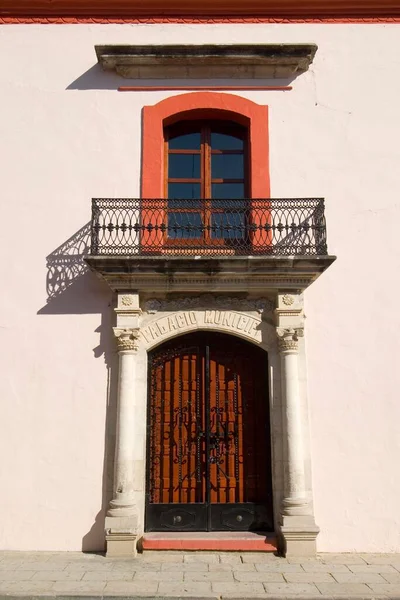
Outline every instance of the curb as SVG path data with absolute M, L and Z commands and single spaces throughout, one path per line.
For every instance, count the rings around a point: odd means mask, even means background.
M 366 595 L 317 595 L 281 595 L 247 596 L 238 596 L 238 597 L 222 595 L 196 596 L 179 596 L 143 595 L 106 595 L 60 594 L 55 595 L 50 592 L 37 595 L 28 594 L 0 593 L 0 600 L 31 600 L 261 600 L 259 599 L 268 600 L 400 600 L 400 595 L 396 596 L 386 595 L 374 595 L 373 593 Z

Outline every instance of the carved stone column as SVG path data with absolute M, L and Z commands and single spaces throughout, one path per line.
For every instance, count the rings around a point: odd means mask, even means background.
M 286 433 L 286 459 L 287 463 L 285 489 L 286 494 L 283 502 L 282 515 L 295 515 L 302 514 L 307 503 L 306 496 L 303 447 L 303 434 L 302 430 L 300 398 L 298 364 L 298 338 L 303 336 L 303 330 L 299 329 L 277 329 L 278 347 L 281 358 L 281 372 L 284 420 Z
M 300 386 L 299 359 L 299 338 L 303 337 L 303 320 L 301 299 L 286 294 L 278 299 L 277 319 L 284 327 L 277 327 L 278 345 L 281 361 L 282 412 L 285 441 L 284 495 L 281 511 L 281 531 L 284 542 L 284 550 L 286 555 L 306 555 L 315 554 L 316 550 L 315 540 L 319 530 L 315 523 L 306 484 L 304 447 L 305 435 L 303 423 L 304 412 Z
M 135 386 L 137 341 L 139 334 L 139 329 L 130 327 L 114 327 L 119 358 L 119 370 L 116 438 L 114 474 L 114 494 L 108 510 L 105 523 L 107 547 L 107 556 L 124 555 L 136 556 L 136 545 L 138 534 L 138 516 L 134 495 L 135 438 L 134 434 L 135 424 Z M 124 314 L 123 319 L 136 317 L 135 321 L 136 325 L 139 311 L 129 304 L 129 315 Z M 123 307 L 121 311 L 117 309 L 118 319 L 121 320 L 121 312 L 126 311 Z

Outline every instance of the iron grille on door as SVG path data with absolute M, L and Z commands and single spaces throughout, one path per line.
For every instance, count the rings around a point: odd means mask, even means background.
M 148 475 L 146 530 L 199 530 L 272 530 L 272 516 L 268 392 L 266 355 L 262 350 L 248 343 L 223 334 L 195 333 L 159 348 L 150 355 Z

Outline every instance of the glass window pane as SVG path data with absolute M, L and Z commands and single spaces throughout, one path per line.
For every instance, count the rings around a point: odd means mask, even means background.
M 200 154 L 169 154 L 168 159 L 168 178 L 200 178 Z
M 168 183 L 168 199 L 199 199 L 201 196 L 201 183 Z
M 224 134 L 220 133 L 211 133 L 211 147 L 213 151 L 217 149 L 222 150 L 243 150 L 243 140 L 238 138 L 231 135 Z
M 242 154 L 215 154 L 211 156 L 211 175 L 213 179 L 244 179 L 244 158 Z
M 201 142 L 201 136 L 200 132 L 196 133 L 190 133 L 177 136 L 169 140 L 169 149 L 183 149 L 200 150 Z
M 197 239 L 203 237 L 203 225 L 201 213 L 187 212 L 174 212 L 172 213 L 168 213 L 168 237 L 172 239 L 180 239 L 184 238 Z
M 245 225 L 245 214 L 236 212 L 234 213 L 225 212 L 223 213 L 216 213 L 211 215 L 211 238 L 230 239 L 244 239 L 246 234 Z
M 244 198 L 244 183 L 212 183 L 212 199 L 239 199 Z

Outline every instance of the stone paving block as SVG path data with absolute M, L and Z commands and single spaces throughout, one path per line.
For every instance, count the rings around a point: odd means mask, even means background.
M 15 581 L 30 580 L 36 573 L 36 571 L 22 571 L 15 570 L 11 571 L 0 571 L 0 581 Z
M 185 554 L 182 552 L 165 552 L 157 551 L 151 552 L 147 551 L 135 560 L 141 559 L 144 562 L 163 562 L 161 563 L 170 562 L 183 562 Z
M 354 573 L 365 573 L 369 572 L 378 573 L 392 573 L 394 574 L 399 572 L 391 565 L 385 564 L 367 564 L 363 565 L 349 565 L 349 569 Z
M 111 572 L 128 572 L 133 573 L 137 571 L 145 572 L 150 571 L 152 572 L 161 571 L 162 563 L 157 563 L 152 561 L 148 562 L 145 562 L 140 559 L 134 558 L 129 561 L 123 562 L 115 562 L 112 566 Z M 179 564 L 182 571 L 183 563 L 172 563 L 166 562 L 165 566 L 170 565 Z
M 395 584 L 396 583 L 400 584 L 400 573 L 395 574 L 393 573 L 385 573 L 381 575 L 387 582 Z
M 134 577 L 134 582 L 146 581 L 163 582 L 167 581 L 174 582 L 183 582 L 183 572 L 173 571 L 169 572 L 165 571 L 145 572 L 137 571 Z
M 220 553 L 219 555 L 220 559 L 220 563 L 224 564 L 235 565 L 242 564 L 242 557 L 240 554 L 236 553 Z
M 400 584 L 392 584 L 386 583 L 384 584 L 370 584 L 369 588 L 370 587 L 374 593 L 383 594 L 398 598 L 400 595 Z
M 302 567 L 305 572 L 320 572 L 337 573 L 341 572 L 345 573 L 349 573 L 350 566 L 345 565 L 341 564 L 327 564 L 320 562 L 314 562 L 310 561 L 306 563 L 302 563 Z M 360 565 L 352 565 L 355 567 L 362 566 Z
M 83 577 L 85 571 L 38 571 L 33 575 L 32 580 L 43 581 L 64 581 L 68 580 L 73 581 L 80 581 Z
M 243 563 L 235 565 L 231 565 L 218 563 L 212 563 L 208 565 L 209 571 L 228 571 L 232 572 L 233 568 L 236 571 L 244 571 L 248 572 L 250 571 L 255 572 L 256 568 L 254 564 L 250 563 Z M 201 565 L 196 565 L 199 567 Z
M 291 573 L 304 573 L 304 570 L 302 566 L 298 564 L 276 563 L 277 564 L 264 563 L 260 563 L 255 565 L 256 570 L 261 572 L 268 572 Z
M 186 572 L 184 575 L 184 581 L 194 581 L 192 582 L 201 581 L 206 581 L 221 582 L 219 581 L 228 582 L 233 582 L 234 580 L 232 571 L 215 571 L 211 572 Z
M 259 582 L 255 582 L 251 583 L 247 582 L 238 582 L 232 583 L 214 582 L 211 586 L 214 593 L 227 595 L 232 594 L 236 596 L 248 596 L 264 594 L 265 596 L 265 592 L 263 584 Z
M 214 563 L 219 563 L 219 555 L 214 553 L 210 554 L 201 552 L 192 552 L 194 553 L 184 555 L 184 562 L 187 563 L 197 562 Z
M 333 573 L 333 576 L 338 583 L 363 583 L 367 584 L 374 583 L 386 583 L 386 582 L 382 575 L 372 572 L 365 572 L 363 573 Z
M 1 561 L 0 564 L 0 571 L 5 570 L 14 570 L 19 569 L 19 568 L 23 563 L 24 565 L 23 561 L 18 560 L 6 559 L 8 560 Z
M 279 560 L 284 560 L 290 564 L 301 564 L 307 562 L 323 562 L 319 559 L 318 555 L 317 557 L 313 556 L 307 556 L 303 557 L 299 556 L 292 556 L 294 557 L 289 557 L 286 559 L 281 559 Z
M 96 561 L 105 561 L 114 560 L 106 555 L 105 551 L 85 552 L 81 552 L 77 551 L 73 552 L 60 552 L 60 557 L 65 556 L 66 555 L 68 559 L 72 560 L 76 559 L 80 560 L 83 554 L 85 560 Z M 117 559 L 120 560 L 122 559 Z
M 242 572 L 234 570 L 234 577 L 236 581 L 243 582 L 280 582 L 284 583 L 285 581 L 281 573 L 273 572 Z
M 4 581 L 0 582 L 0 592 L 11 593 L 11 592 L 19 594 L 30 593 L 30 594 L 37 593 L 47 592 L 53 589 L 54 582 L 48 581 L 30 581 Z
M 51 591 L 59 593 L 82 594 L 92 593 L 93 594 L 102 594 L 105 587 L 105 582 L 81 581 L 77 582 L 69 581 L 58 581 L 53 584 Z
M 32 571 L 48 571 L 53 570 L 58 572 L 62 571 L 66 568 L 69 563 L 65 561 L 61 562 L 62 561 L 49 561 L 34 561 L 22 562 L 18 567 L 19 571 L 27 570 Z
M 194 563 L 167 563 L 161 565 L 161 571 L 179 571 L 183 572 L 192 571 L 200 571 L 209 572 L 209 564 L 201 562 L 202 563 L 198 563 L 192 562 Z M 219 563 L 212 563 L 212 565 L 216 567 L 221 566 Z M 231 570 L 233 568 L 227 564 L 227 568 Z
M 365 553 L 361 553 L 356 555 L 368 564 L 391 564 L 395 559 L 399 560 L 399 555 L 394 554 L 390 553 L 373 553 L 369 554 Z
M 144 594 L 143 595 L 153 594 L 157 593 L 159 583 L 154 581 L 124 582 L 119 582 L 113 581 L 111 582 L 107 582 L 103 590 L 103 594 L 118 595 L 127 595 L 131 596 Z
M 83 576 L 82 581 L 132 581 L 135 574 L 134 570 L 133 572 L 120 571 L 100 571 L 90 571 L 86 572 Z
M 101 570 L 105 570 L 112 571 L 115 567 L 115 563 L 111 562 L 105 561 L 99 564 L 98 562 L 89 560 L 87 561 L 75 561 L 68 563 L 66 563 L 64 569 L 60 568 L 59 570 L 74 571 L 83 570 L 81 571 Z M 44 571 L 44 565 L 43 568 Z
M 336 554 L 330 553 L 322 553 L 318 554 L 318 558 L 328 565 L 330 563 L 352 565 L 350 564 L 365 564 L 364 560 L 361 556 L 349 553 Z
M 283 575 L 285 580 L 290 583 L 335 583 L 335 579 L 333 577 L 330 573 L 318 572 L 310 573 L 300 572 L 298 573 L 284 573 Z
M 256 553 L 248 552 L 241 555 L 243 563 L 270 563 L 279 562 L 281 563 L 286 562 L 287 564 L 288 560 L 277 556 L 272 553 L 262 553 L 264 552 Z
M 334 596 L 339 595 L 358 595 L 367 594 L 371 595 L 372 590 L 368 585 L 361 583 L 317 583 L 316 585 L 320 591 L 324 595 L 330 595 Z
M 158 595 L 171 596 L 181 596 L 179 595 L 185 596 L 189 595 L 199 597 L 204 596 L 208 596 L 212 595 L 211 584 L 210 582 L 187 582 L 181 583 L 173 582 L 169 583 L 165 582 L 159 583 Z M 228 585 L 226 584 L 219 584 L 222 585 Z
M 282 595 L 283 597 L 287 596 L 298 595 L 305 595 L 320 596 L 319 592 L 317 588 L 314 584 L 308 583 L 265 583 L 264 585 L 265 591 L 269 594 Z

